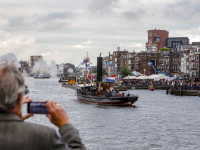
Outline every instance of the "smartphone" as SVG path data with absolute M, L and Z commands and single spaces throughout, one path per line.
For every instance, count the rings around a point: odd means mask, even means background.
M 28 106 L 27 109 L 28 113 L 35 114 L 49 114 L 49 112 L 46 106 L 45 107 L 46 103 L 47 102 L 29 102 L 27 106 Z

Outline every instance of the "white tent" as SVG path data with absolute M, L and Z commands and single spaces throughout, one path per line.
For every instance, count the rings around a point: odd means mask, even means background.
M 148 77 L 151 79 L 158 80 L 162 79 L 169 80 L 174 79 L 171 77 L 169 77 L 162 74 L 154 74 Z
M 148 79 L 161 80 L 159 79 L 171 80 L 174 78 L 170 77 L 160 74 L 154 74 L 150 76 L 138 76 L 140 77 L 132 76 L 128 76 L 122 79 L 134 79 L 143 80 Z

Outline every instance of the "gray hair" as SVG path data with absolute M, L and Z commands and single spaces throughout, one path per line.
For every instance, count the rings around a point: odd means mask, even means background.
M 0 109 L 1 111 L 5 111 L 13 109 L 16 107 L 18 97 L 20 93 L 24 92 L 25 89 L 24 84 L 24 79 L 22 75 L 19 70 L 14 61 L 10 61 L 7 59 L 0 59 Z

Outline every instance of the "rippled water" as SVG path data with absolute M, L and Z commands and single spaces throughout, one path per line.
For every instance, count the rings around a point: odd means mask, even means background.
M 200 135 L 200 97 L 190 97 L 184 96 L 180 97 L 176 96 L 166 95 L 166 91 L 160 90 L 151 91 L 145 90 L 132 90 L 128 92 L 139 96 L 138 102 L 135 102 L 136 108 L 112 107 L 107 107 L 90 104 L 83 104 L 76 101 L 75 91 L 71 89 L 61 87 L 61 83 L 58 83 L 58 78 L 46 79 L 35 79 L 27 77 L 26 82 L 29 88 L 30 92 L 28 95 L 35 101 L 44 101 L 47 99 L 54 99 L 64 106 L 68 113 L 72 124 L 78 129 L 83 142 L 88 150 L 130 150 L 137 149 L 146 150 L 150 149 L 175 150 L 196 150 L 200 149 L 200 141 L 199 143 Z M 42 115 L 35 115 L 35 116 L 27 120 L 28 121 L 57 128 L 51 124 L 46 116 Z M 26 107 L 23 108 L 23 113 L 26 113 Z

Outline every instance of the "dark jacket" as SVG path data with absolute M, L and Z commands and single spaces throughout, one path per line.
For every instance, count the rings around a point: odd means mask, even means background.
M 59 132 L 61 136 L 62 137 L 59 137 L 54 129 L 49 127 L 31 123 L 28 123 L 21 120 L 18 116 L 14 114 L 0 113 L 0 149 L 3 150 L 59 150 L 71 150 L 69 149 L 78 150 L 85 150 L 85 146 L 81 143 L 81 139 L 79 137 L 78 132 L 72 125 L 68 124 L 64 125 L 59 128 Z

